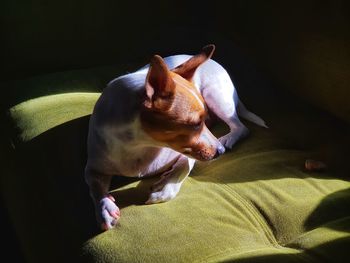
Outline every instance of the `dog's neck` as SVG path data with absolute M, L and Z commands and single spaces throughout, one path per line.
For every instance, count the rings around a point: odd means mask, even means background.
M 156 141 L 146 134 L 140 126 L 141 125 L 138 115 L 133 121 L 123 127 L 116 130 L 116 136 L 118 143 L 116 144 L 114 149 L 117 156 L 119 156 L 117 160 L 116 160 L 119 172 L 125 176 L 136 176 L 141 177 L 151 175 L 166 170 L 171 165 L 172 161 L 178 158 L 179 154 Z
M 140 116 L 139 114 L 135 116 L 134 120 L 124 127 L 118 135 L 119 139 L 124 141 L 125 142 L 125 146 L 131 150 L 135 151 L 140 150 L 144 148 L 157 148 L 164 147 L 166 146 L 160 143 L 161 142 L 156 141 L 145 132 L 142 127 L 140 120 Z

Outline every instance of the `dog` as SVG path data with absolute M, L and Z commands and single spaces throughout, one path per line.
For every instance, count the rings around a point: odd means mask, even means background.
M 132 177 L 142 177 L 159 175 L 160 179 L 152 186 L 150 195 L 145 204 L 152 204 L 169 201 L 177 195 L 182 184 L 193 168 L 195 161 L 208 161 L 216 158 L 224 153 L 226 149 L 231 149 L 236 142 L 248 134 L 248 130 L 239 119 L 238 115 L 263 127 L 267 127 L 264 121 L 259 117 L 246 109 L 240 101 L 229 75 L 225 69 L 211 58 L 215 49 L 215 45 L 207 45 L 196 55 L 176 55 L 164 58 L 154 54 L 149 64 L 135 72 L 121 76 L 111 81 L 103 91 L 95 106 L 89 122 L 88 142 L 88 158 L 85 170 L 85 179 L 89 187 L 90 193 L 94 203 L 97 220 L 103 231 L 112 228 L 117 224 L 121 214 L 113 196 L 109 194 L 109 188 L 112 176 L 117 175 Z M 229 126 L 231 132 L 218 139 L 213 135 L 206 125 L 208 112 L 214 114 Z

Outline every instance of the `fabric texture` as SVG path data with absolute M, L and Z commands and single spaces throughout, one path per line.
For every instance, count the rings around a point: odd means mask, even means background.
M 206 163 L 197 163 L 189 178 L 184 183 L 178 196 L 170 202 L 153 205 L 145 205 L 151 184 L 158 178 L 149 178 L 143 180 L 115 177 L 111 189 L 122 214 L 119 225 L 113 230 L 101 233 L 96 226 L 93 208 L 83 176 L 86 159 L 86 140 L 89 116 L 99 93 L 88 93 L 78 89 L 79 92 L 43 96 L 16 105 L 9 110 L 10 132 L 13 147 L 6 154 L 10 157 L 1 183 L 3 195 L 20 241 L 21 247 L 28 262 L 70 262 L 74 260 L 86 262 L 295 262 L 344 262 L 350 242 L 350 188 L 347 165 L 349 127 L 325 113 L 305 105 L 294 97 L 283 94 L 265 93 L 265 101 L 259 101 L 259 96 L 241 98 L 252 111 L 262 116 L 271 128 L 265 129 L 246 122 L 251 132 L 249 137 L 238 143 L 235 147 L 217 160 Z M 324 173 L 308 172 L 303 168 L 305 160 L 310 158 L 324 161 L 329 166 Z M 214 132 L 218 137 L 228 131 L 224 124 L 220 123 L 214 127 Z M 101 87 L 94 86 L 96 91 Z

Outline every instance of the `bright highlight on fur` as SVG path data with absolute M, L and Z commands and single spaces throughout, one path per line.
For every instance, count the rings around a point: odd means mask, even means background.
M 120 216 L 120 212 L 113 198 L 108 193 L 112 176 L 117 175 L 133 177 L 140 177 L 160 175 L 160 180 L 153 186 L 146 204 L 152 204 L 169 201 L 177 195 L 184 181 L 193 168 L 195 161 L 207 161 L 215 159 L 224 153 L 226 149 L 232 148 L 236 142 L 248 134 L 248 129 L 239 121 L 239 115 L 263 127 L 267 127 L 265 123 L 261 118 L 247 110 L 239 100 L 233 84 L 225 69 L 215 61 L 210 59 L 215 49 L 214 45 L 207 45 L 196 56 L 178 55 L 163 58 L 158 55 L 152 57 L 150 64 L 133 73 L 118 77 L 110 82 L 97 102 L 90 120 L 88 140 L 88 159 L 85 171 L 85 178 L 90 189 L 90 193 L 95 205 L 97 220 L 104 231 L 116 225 Z M 208 111 L 220 118 L 229 126 L 231 132 L 220 138 L 216 138 L 205 124 Z

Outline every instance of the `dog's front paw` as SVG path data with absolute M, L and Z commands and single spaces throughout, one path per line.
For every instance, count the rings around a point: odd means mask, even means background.
M 181 186 L 181 183 L 171 183 L 165 184 L 161 189 L 160 185 L 161 185 L 158 181 L 153 188 L 148 200 L 147 199 L 146 204 L 153 204 L 157 203 L 166 202 L 174 198 L 175 198 L 179 191 Z
M 120 217 L 120 211 L 118 207 L 116 206 L 114 198 L 110 195 L 109 196 L 102 198 L 99 202 L 96 209 L 96 214 L 97 220 L 100 224 L 102 230 L 107 230 L 113 228 L 117 223 Z
M 233 131 L 232 131 L 225 135 L 220 138 L 219 139 L 220 143 L 227 149 L 232 149 L 233 145 L 237 143 L 236 142 L 245 137 L 249 134 L 249 130 L 245 127 L 241 127 L 240 129 Z

